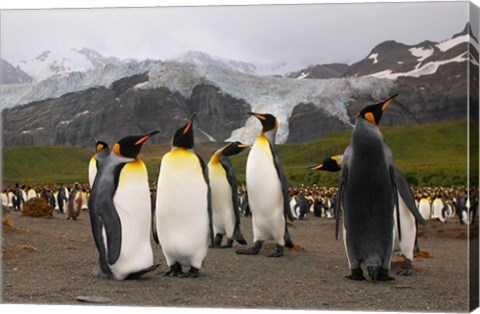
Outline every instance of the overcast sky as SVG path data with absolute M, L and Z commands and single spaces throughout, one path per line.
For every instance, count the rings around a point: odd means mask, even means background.
M 311 64 L 338 62 L 353 63 L 367 56 L 374 46 L 385 40 L 393 40 L 407 44 L 415 44 L 424 40 L 441 41 L 462 30 L 468 18 L 468 2 L 407 2 L 403 3 L 358 3 L 340 4 L 236 6 L 129 8 L 112 8 L 29 10 L 1 10 L 1 57 L 14 63 L 22 59 L 31 59 L 43 51 L 86 47 L 94 49 L 106 56 L 163 59 L 178 55 L 188 50 L 199 50 L 214 55 L 244 61 L 260 62 L 283 61 Z M 162 1 L 148 2 L 154 5 Z

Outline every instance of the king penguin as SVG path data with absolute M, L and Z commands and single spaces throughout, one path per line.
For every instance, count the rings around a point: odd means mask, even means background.
M 395 249 L 400 251 L 404 258 L 401 268 L 396 274 L 407 276 L 411 275 L 411 267 L 414 255 L 416 240 L 417 242 L 417 222 L 424 225 L 426 223 L 417 208 L 413 194 L 403 173 L 395 167 L 395 181 L 396 182 L 399 211 L 397 214 L 397 208 L 395 208 L 395 222 L 394 226 L 395 232 Z M 342 167 L 343 155 L 336 155 L 326 159 L 320 164 L 309 169 L 314 170 L 320 170 L 332 172 L 340 171 Z M 401 222 L 397 225 L 397 218 Z
M 211 157 L 208 165 L 208 169 L 212 198 L 212 208 L 213 228 L 215 236 L 215 241 L 214 245 L 217 247 L 228 248 L 232 247 L 234 240 L 245 246 L 247 243 L 242 234 L 240 228 L 239 201 L 237 180 L 231 163 L 228 157 L 239 153 L 248 146 L 238 142 L 234 142 L 228 144 L 215 152 Z M 225 246 L 220 246 L 224 235 L 228 238 Z
M 343 162 L 336 204 L 336 225 L 338 230 L 339 209 L 343 208 L 343 237 L 351 274 L 345 277 L 354 280 L 365 280 L 361 266 L 365 264 L 372 281 L 385 281 L 394 280 L 388 273 L 390 268 L 394 242 L 394 209 L 398 203 L 392 154 L 379 129 L 378 124 L 384 111 L 397 95 L 396 95 L 380 103 L 365 107 L 357 116 L 353 130 L 350 143 L 343 154 Z
M 107 157 L 110 153 L 110 152 L 108 144 L 102 141 L 97 141 L 96 146 L 96 154 L 91 157 L 88 170 L 88 174 L 90 187 L 92 187 L 94 182 L 95 177 L 97 173 L 98 165 L 98 163 Z
M 286 222 L 286 217 L 293 222 L 293 219 L 290 209 L 288 187 L 285 175 L 281 167 L 279 159 L 275 149 L 275 137 L 278 126 L 278 122 L 274 115 L 269 114 L 249 113 L 258 119 L 262 125 L 262 130 L 253 145 L 247 158 L 246 171 L 246 181 L 249 205 L 252 213 L 252 219 L 254 242 L 253 247 L 237 250 L 236 253 L 241 254 L 258 254 L 264 241 L 272 240 L 276 242 L 276 250 L 267 256 L 271 257 L 279 257 L 284 255 L 284 246 L 293 247 L 293 243 L 289 234 Z
M 211 194 L 208 176 L 208 168 L 200 156 L 193 152 L 194 142 L 193 129 L 192 125 L 195 113 L 187 124 L 176 131 L 173 138 L 171 151 L 165 154 L 161 161 L 159 176 L 157 182 L 157 191 L 155 211 L 158 239 L 170 270 L 164 275 L 174 277 L 197 277 L 207 254 L 209 244 L 213 245 L 212 215 L 211 204 Z M 190 267 L 189 271 L 184 273 L 181 267 Z
M 137 157 L 144 142 L 158 131 L 154 131 L 148 134 L 139 136 L 130 136 L 123 138 L 114 145 L 112 151 L 104 158 L 97 158 L 98 164 L 97 172 L 94 180 L 89 201 L 91 227 L 95 243 L 100 255 L 99 262 L 99 267 L 93 274 L 97 276 L 110 278 L 116 280 L 133 279 L 157 268 L 159 265 L 153 265 L 153 253 L 150 242 L 151 212 L 147 170 L 144 163 Z

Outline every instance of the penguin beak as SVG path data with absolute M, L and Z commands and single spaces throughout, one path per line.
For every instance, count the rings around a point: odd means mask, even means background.
M 241 148 L 248 148 L 249 146 L 250 145 L 243 144 L 239 144 L 238 147 Z
M 396 94 L 392 96 L 385 101 L 382 106 L 382 110 L 383 112 L 394 99 L 395 98 L 399 95 L 397 94 Z
M 192 125 L 193 121 L 193 120 L 197 114 L 195 111 L 190 119 L 183 131 L 183 134 L 186 134 L 190 129 Z
M 249 115 L 253 115 L 254 116 L 260 120 L 264 121 L 265 120 L 267 119 L 262 115 L 257 113 L 249 112 L 248 113 Z
M 317 170 L 321 169 L 323 167 L 323 163 L 320 164 L 315 166 L 314 166 L 306 168 L 308 170 L 316 171 Z
M 142 137 L 133 144 L 136 145 L 140 145 L 142 144 L 152 136 L 155 134 L 159 133 L 159 131 L 154 131 Z

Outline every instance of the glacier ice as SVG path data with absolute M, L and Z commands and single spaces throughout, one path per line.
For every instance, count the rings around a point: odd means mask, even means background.
M 252 111 L 262 113 L 270 113 L 276 116 L 279 121 L 279 128 L 277 132 L 277 143 L 285 143 L 288 137 L 288 120 L 295 106 L 301 103 L 312 103 L 316 106 L 324 109 L 326 113 L 349 125 L 350 123 L 346 108 L 346 104 L 355 96 L 361 94 L 367 94 L 377 98 L 387 97 L 394 84 L 392 80 L 369 77 L 332 79 L 299 80 L 292 78 L 265 76 L 261 77 L 237 72 L 233 75 L 231 71 L 212 65 L 197 65 L 172 62 L 156 63 L 149 73 L 149 81 L 139 85 L 135 88 L 142 89 L 165 87 L 173 91 L 177 91 L 187 98 L 191 96 L 193 88 L 200 84 L 209 84 L 217 87 L 224 92 L 236 98 L 243 99 L 251 105 Z M 245 126 L 234 131 L 228 141 L 238 140 L 250 144 L 258 134 L 260 126 L 252 119 L 248 119 Z

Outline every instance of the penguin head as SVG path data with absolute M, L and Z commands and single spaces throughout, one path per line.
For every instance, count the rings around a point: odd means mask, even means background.
M 101 141 L 97 141 L 96 144 L 96 153 L 100 152 L 101 150 L 106 149 L 108 150 L 109 149 L 109 145 L 105 142 Z
M 143 143 L 155 134 L 160 131 L 154 131 L 144 135 L 132 136 L 125 137 L 118 141 L 113 147 L 113 152 L 120 156 L 130 158 L 136 158 L 139 153 Z
M 362 118 L 368 121 L 377 127 L 380 122 L 383 112 L 398 94 L 395 94 L 386 100 L 376 104 L 365 107 L 357 116 Z
M 337 172 L 341 170 L 342 168 L 342 160 L 343 156 L 341 155 L 335 155 L 337 156 L 332 156 L 328 158 L 326 158 L 323 162 L 318 165 L 308 168 L 311 170 L 320 170 L 332 172 Z
M 172 142 L 172 146 L 176 147 L 180 147 L 188 149 L 192 149 L 194 146 L 193 124 L 193 120 L 196 115 L 196 113 L 194 113 L 186 125 L 178 129 L 175 133 Z
M 278 128 L 278 121 L 275 116 L 274 116 L 270 114 L 262 114 L 250 112 L 247 114 L 255 116 L 258 120 L 259 119 L 262 125 L 262 132 L 267 132 Z
M 237 142 L 230 143 L 222 148 L 220 151 L 221 155 L 224 156 L 230 156 L 235 155 L 239 153 L 244 149 L 248 147 L 249 146 L 241 143 L 241 142 L 235 141 Z

